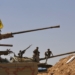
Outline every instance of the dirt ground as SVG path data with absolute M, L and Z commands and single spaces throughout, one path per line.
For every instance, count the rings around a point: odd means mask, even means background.
M 39 75 L 75 75 L 75 57 L 71 62 L 67 63 L 66 62 L 74 56 L 75 56 L 74 54 L 72 55 L 70 55 L 66 57 L 61 59 L 52 67 L 47 70 L 47 72 L 43 72 L 37 74 Z

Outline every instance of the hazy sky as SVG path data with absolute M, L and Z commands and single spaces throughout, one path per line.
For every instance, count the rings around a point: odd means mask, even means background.
M 2 40 L 0 42 L 1 43 L 13 44 L 13 46 L 12 48 L 8 47 L 0 47 L 0 50 L 6 50 L 7 48 L 12 50 L 17 54 L 19 51 L 24 49 L 31 44 L 32 44 L 32 47 L 25 52 L 27 53 L 23 55 L 26 56 L 31 57 L 33 55 L 33 51 L 36 47 L 37 46 L 39 47 L 40 55 L 40 57 L 42 57 L 44 56 L 44 52 L 49 48 L 50 48 L 54 55 L 63 53 L 73 51 L 75 50 L 75 33 L 74 35 L 75 27 L 75 0 L 0 0 L 0 18 L 2 21 L 4 25 L 4 28 L 2 29 L 2 33 L 14 32 L 23 30 L 27 30 L 37 28 L 52 26 L 59 25 L 60 23 L 60 28 L 52 29 L 41 31 L 29 33 L 24 34 L 14 35 L 14 38 L 13 38 Z M 55 64 L 61 57 L 57 57 L 55 58 L 49 59 L 48 63 L 53 64 Z

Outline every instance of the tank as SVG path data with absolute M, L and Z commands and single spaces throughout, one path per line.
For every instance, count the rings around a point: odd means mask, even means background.
M 28 57 L 23 57 L 23 56 L 25 53 L 32 45 L 29 45 L 26 49 L 22 50 L 21 49 L 17 55 L 13 52 L 14 56 L 15 57 L 11 57 L 10 60 L 11 63 L 16 62 L 35 62 L 32 56 L 31 58 Z
M 0 59 L 0 75 L 37 75 L 38 71 L 38 69 L 37 62 L 34 62 L 33 59 L 27 57 L 23 57 L 15 56 L 15 53 L 12 51 L 8 49 L 4 51 L 0 51 L 0 56 L 3 55 L 7 55 L 13 53 L 14 55 L 14 56 L 9 58 L 11 59 L 9 60 L 5 58 L 3 59 L 1 56 Z M 24 55 L 25 51 L 31 46 L 27 47 L 24 51 L 23 49 L 24 54 L 23 52 Z
M 38 67 L 39 65 L 40 67 L 39 62 L 35 62 L 35 61 L 32 56 L 31 58 L 28 57 L 23 57 L 23 55 L 26 51 L 28 49 L 33 45 L 29 45 L 26 49 L 22 50 L 19 51 L 18 55 L 14 54 L 16 53 L 12 51 L 9 49 L 4 50 L 6 51 L 2 50 L 0 52 L 0 75 L 37 75 L 38 71 Z M 55 26 L 53 26 L 41 28 L 28 30 L 16 32 L 7 33 L 3 34 L 0 33 L 0 40 L 11 38 L 15 37 L 13 36 L 19 34 L 32 32 L 37 31 L 49 29 L 58 28 L 61 26 L 59 25 Z M 1 55 L 7 55 L 11 54 L 12 52 L 14 55 L 15 56 L 9 58 L 11 59 L 9 60 L 5 58 L 2 58 Z M 12 47 L 14 45 L 8 44 L 0 44 L 0 46 Z

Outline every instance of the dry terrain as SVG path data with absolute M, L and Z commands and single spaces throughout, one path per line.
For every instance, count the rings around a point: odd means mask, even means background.
M 40 72 L 42 73 L 38 73 L 38 75 L 75 75 L 75 57 L 71 62 L 67 63 L 66 62 L 74 56 L 75 56 L 75 55 L 71 55 L 69 56 L 68 56 L 59 60 L 55 65 L 47 70 L 47 72 L 42 72 L 44 73 Z

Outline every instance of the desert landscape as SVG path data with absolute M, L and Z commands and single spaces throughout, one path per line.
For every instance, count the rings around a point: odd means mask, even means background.
M 70 55 L 66 57 L 61 59 L 52 67 L 47 70 L 47 72 L 41 72 L 37 74 L 40 75 L 75 75 L 75 55 Z

